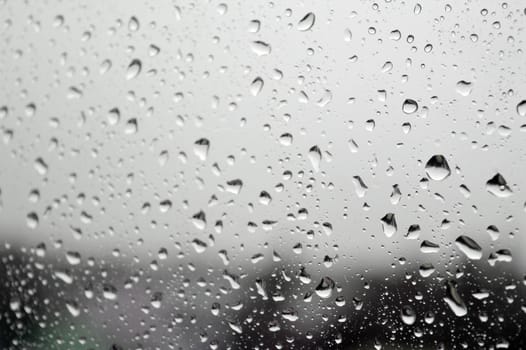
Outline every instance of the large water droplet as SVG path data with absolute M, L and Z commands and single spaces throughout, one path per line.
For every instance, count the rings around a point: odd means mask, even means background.
M 48 168 L 47 164 L 45 162 L 42 158 L 38 158 L 35 160 L 34 167 L 38 174 L 43 176 L 47 174 Z
M 332 294 L 332 292 L 335 287 L 335 283 L 331 278 L 327 277 L 323 277 L 319 284 L 318 285 L 315 289 L 315 293 L 320 297 L 325 299 L 330 297 Z
M 130 80 L 135 78 L 136 77 L 140 74 L 142 68 L 142 64 L 140 60 L 138 59 L 133 59 L 129 65 L 127 69 L 126 75 L 126 79 Z
M 401 312 L 401 318 L 404 323 L 408 325 L 411 325 L 415 323 L 416 319 L 416 314 L 414 310 L 411 306 L 407 305 L 406 305 L 402 307 Z
M 250 87 L 250 91 L 253 96 L 257 96 L 261 91 L 264 85 L 264 82 L 262 78 L 258 77 L 256 77 L 252 82 Z
M 437 181 L 441 181 L 447 178 L 451 173 L 449 166 L 446 159 L 443 155 L 433 155 L 428 161 L 425 166 L 426 173 L 430 179 Z
M 516 109 L 517 113 L 522 117 L 526 117 L 526 100 L 523 100 L 517 104 Z
M 297 29 L 301 31 L 306 31 L 312 28 L 315 23 L 315 14 L 311 12 L 309 12 L 298 22 Z
M 467 81 L 461 80 L 462 81 L 458 81 L 456 85 L 456 92 L 465 97 L 466 96 L 470 95 L 470 94 L 472 90 L 472 83 Z
M 195 141 L 194 146 L 194 153 L 201 161 L 205 161 L 207 159 L 208 151 L 209 153 L 210 144 L 209 140 L 205 138 L 202 138 Z
M 412 114 L 418 111 L 418 103 L 414 100 L 410 99 L 406 99 L 403 103 L 402 107 L 402 111 L 406 114 Z
M 455 283 L 451 281 L 448 281 L 446 287 L 446 297 L 445 295 L 444 300 L 456 316 L 460 317 L 465 316 L 468 312 L 467 308 L 465 304 L 458 293 Z
M 396 233 L 397 229 L 397 225 L 396 221 L 395 214 L 391 213 L 387 213 L 384 217 L 381 218 L 382 228 L 384 233 L 387 237 L 391 237 Z
M 251 44 L 251 49 L 256 55 L 261 56 L 269 55 L 271 52 L 271 46 L 268 44 L 262 41 L 253 41 Z
M 506 181 L 503 176 L 499 172 L 486 182 L 486 190 L 497 197 L 502 198 L 510 197 L 513 193 L 510 187 L 508 186 Z
M 457 238 L 455 242 L 460 251 L 461 251 L 470 259 L 477 260 L 481 259 L 482 255 L 482 249 L 472 238 L 462 235 Z
M 309 150 L 308 157 L 315 171 L 318 172 L 320 169 L 320 165 L 322 157 L 321 151 L 319 147 L 315 145 L 316 146 L 312 146 Z
M 129 19 L 128 26 L 129 31 L 134 32 L 138 30 L 140 26 L 139 21 L 135 16 L 133 16 Z

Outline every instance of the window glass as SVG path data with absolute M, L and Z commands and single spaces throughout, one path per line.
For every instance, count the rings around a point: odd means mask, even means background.
M 18 1 L 0 0 L 0 313 L 0 349 L 526 349 L 526 212 L 525 208 L 526 140 L 526 3 L 519 1 L 246 1 L 127 1 Z

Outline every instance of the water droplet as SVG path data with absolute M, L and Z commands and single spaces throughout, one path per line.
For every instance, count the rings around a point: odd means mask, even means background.
M 118 108 L 112 108 L 108 113 L 107 119 L 109 124 L 111 125 L 115 125 L 119 122 L 120 118 L 120 112 Z
M 112 64 L 111 60 L 107 59 L 101 62 L 103 63 L 100 64 L 99 73 L 102 75 L 106 73 L 111 69 L 112 65 Z
M 253 41 L 251 44 L 251 49 L 256 55 L 261 56 L 269 55 L 271 52 L 271 46 L 268 44 L 262 41 Z
M 210 144 L 209 140 L 205 138 L 202 138 L 194 142 L 194 153 L 201 161 L 205 161 L 207 159 L 208 151 L 209 153 Z
M 140 24 L 138 20 L 135 16 L 132 16 L 129 20 L 128 25 L 128 29 L 132 32 L 136 32 L 138 29 L 139 31 Z
M 493 241 L 497 240 L 499 238 L 500 234 L 500 232 L 498 228 L 494 225 L 491 225 L 486 228 L 486 230 L 487 232 Z
M 416 101 L 411 99 L 406 99 L 403 103 L 402 107 L 402 111 L 406 114 L 412 114 L 418 111 L 418 105 Z
M 401 318 L 404 323 L 408 325 L 413 325 L 416 321 L 416 314 L 414 310 L 411 306 L 407 305 L 406 305 L 402 307 L 401 312 Z
M 242 328 L 240 323 L 232 321 L 228 321 L 228 324 L 230 328 L 234 331 L 239 334 L 242 334 Z
M 462 235 L 457 238 L 455 242 L 460 251 L 461 251 L 470 259 L 474 260 L 478 260 L 482 258 L 482 248 L 472 238 Z
M 66 254 L 66 258 L 67 262 L 71 265 L 78 265 L 81 261 L 81 257 L 80 253 L 72 251 L 68 251 Z
M 522 117 L 526 117 L 526 100 L 523 100 L 517 104 L 516 109 L 517 113 Z
M 309 149 L 308 157 L 310 161 L 312 166 L 317 173 L 320 169 L 320 165 L 322 157 L 321 151 L 319 147 L 317 145 L 313 146 Z
M 506 181 L 503 176 L 499 172 L 486 182 L 486 190 L 495 196 L 501 198 L 505 198 L 511 196 L 513 193 L 510 187 L 508 186 Z
M 238 179 L 233 179 L 235 180 L 231 180 L 226 183 L 227 187 L 226 186 L 226 191 L 232 193 L 236 195 L 239 194 L 243 186 L 243 184 L 242 180 Z
M 335 287 L 335 283 L 331 278 L 327 277 L 323 277 L 319 284 L 318 285 L 315 289 L 315 293 L 321 298 L 325 299 L 330 297 L 332 294 L 332 292 Z
M 387 213 L 384 217 L 381 218 L 382 227 L 384 234 L 388 237 L 392 237 L 397 231 L 397 225 L 396 221 L 395 214 L 391 213 Z
M 456 316 L 461 317 L 465 316 L 468 312 L 467 308 L 465 304 L 458 293 L 455 283 L 452 281 L 448 281 L 446 285 L 446 297 L 444 297 L 444 301 L 445 301 Z
M 255 33 L 259 32 L 261 26 L 261 22 L 258 20 L 253 20 L 249 22 L 248 31 L 251 33 Z
M 192 221 L 195 227 L 200 230 L 204 230 L 206 226 L 206 213 L 201 210 L 192 216 Z
M 103 297 L 108 300 L 116 300 L 117 298 L 117 288 L 110 284 L 105 284 L 103 287 Z
M 204 242 L 196 238 L 192 241 L 192 245 L 195 251 L 200 254 L 201 253 L 203 253 L 207 248 L 207 244 Z
M 420 250 L 422 253 L 426 253 L 428 254 L 432 253 L 436 253 L 440 250 L 440 246 L 437 244 L 428 240 L 424 240 L 421 244 L 420 246 Z
M 77 303 L 73 301 L 68 301 L 70 302 L 66 302 L 66 307 L 67 309 L 73 317 L 77 317 L 79 316 L 81 311 L 80 308 Z
M 279 137 L 279 141 L 281 145 L 285 146 L 289 146 L 292 145 L 293 141 L 293 136 L 289 133 L 284 133 Z
M 298 22 L 297 29 L 300 31 L 306 31 L 310 29 L 314 26 L 315 22 L 315 14 L 311 12 L 309 12 Z
M 425 170 L 429 178 L 436 181 L 441 181 L 447 178 L 451 173 L 448 163 L 446 159 L 443 155 L 433 155 L 428 161 L 425 166 Z
M 38 215 L 34 212 L 30 212 L 32 213 L 27 214 L 26 221 L 28 227 L 32 229 L 34 229 L 38 227 L 39 221 Z
M 432 275 L 435 270 L 434 266 L 430 263 L 427 263 L 420 265 L 419 270 L 420 275 L 425 278 L 426 278 Z
M 461 80 L 456 83 L 456 92 L 462 96 L 465 96 L 463 97 L 470 95 L 470 94 L 472 90 L 472 83 L 467 81 Z
M 126 79 L 130 80 L 133 79 L 139 75 L 142 69 L 142 62 L 138 59 L 133 59 L 129 65 L 127 69 L 126 75 Z
M 38 174 L 43 176 L 47 174 L 48 168 L 47 164 L 45 162 L 42 158 L 38 158 L 35 160 L 34 167 Z
M 138 125 L 137 120 L 136 118 L 132 118 L 127 121 L 124 129 L 124 133 L 129 135 L 136 134 L 138 131 Z
M 352 180 L 355 188 L 355 191 L 357 195 L 359 198 L 363 198 L 364 197 L 366 193 L 368 188 L 366 184 L 363 181 L 360 176 L 354 176 Z
M 264 85 L 264 81 L 260 77 L 256 77 L 252 82 L 250 86 L 250 91 L 253 96 L 257 96 L 261 91 L 262 90 Z

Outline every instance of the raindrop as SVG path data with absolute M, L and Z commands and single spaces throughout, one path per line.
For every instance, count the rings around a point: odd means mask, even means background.
M 472 84 L 473 83 L 462 80 L 460 81 L 458 81 L 456 85 L 456 92 L 462 96 L 469 96 L 472 90 Z
M 257 96 L 261 91 L 262 90 L 264 85 L 264 81 L 260 77 L 256 77 L 252 82 L 250 86 L 250 91 L 253 96 Z
M 135 32 L 138 30 L 139 30 L 140 25 L 138 19 L 134 16 L 132 16 L 129 20 L 128 24 L 128 28 L 131 32 Z
M 136 78 L 140 73 L 142 68 L 142 64 L 140 60 L 136 59 L 133 59 L 129 65 L 127 69 L 126 75 L 126 79 L 130 80 Z
M 526 100 L 523 100 L 517 104 L 516 109 L 517 113 L 522 117 L 526 117 Z
M 406 99 L 403 103 L 402 107 L 402 111 L 406 114 L 412 114 L 418 111 L 418 105 L 416 101 L 411 99 Z
M 209 140 L 205 138 L 202 138 L 195 141 L 194 146 L 194 153 L 201 161 L 205 161 L 207 159 L 208 151 L 209 153 L 210 144 Z
M 236 195 L 239 194 L 243 186 L 243 184 L 242 180 L 238 179 L 233 179 L 235 180 L 231 180 L 226 183 L 227 184 L 226 191 L 232 193 Z
M 321 151 L 319 147 L 317 145 L 313 146 L 309 149 L 308 157 L 310 161 L 312 166 L 317 173 L 320 169 L 320 165 L 322 157 Z
M 269 55 L 271 52 L 271 46 L 268 44 L 262 41 L 253 41 L 251 44 L 251 49 L 256 55 L 261 56 Z
M 425 166 L 425 170 L 429 178 L 436 181 L 441 181 L 447 178 L 451 173 L 448 163 L 446 159 L 443 155 L 433 155 L 427 162 Z
M 444 297 L 444 301 L 445 301 L 456 316 L 460 317 L 465 316 L 468 312 L 467 308 L 464 302 L 461 298 L 457 291 L 455 283 L 452 281 L 448 281 L 446 287 L 446 297 Z
M 335 287 L 335 283 L 331 278 L 327 277 L 323 277 L 319 284 L 318 285 L 315 289 L 315 293 L 320 297 L 324 299 L 329 298 L 332 294 L 332 292 Z
M 26 221 L 28 227 L 32 229 L 34 229 L 38 227 L 39 221 L 38 215 L 34 212 L 30 212 L 32 213 L 27 214 Z
M 499 172 L 486 182 L 486 190 L 490 193 L 497 197 L 502 198 L 510 197 L 513 193 L 510 187 L 508 186 L 506 181 L 503 176 Z
M 279 141 L 281 145 L 285 146 L 289 146 L 292 145 L 293 141 L 293 136 L 289 133 L 284 133 L 279 137 Z
M 420 251 L 423 253 L 436 253 L 439 251 L 440 247 L 439 245 L 435 243 L 428 240 L 424 240 L 421 244 L 420 247 Z
M 309 12 L 298 22 L 297 29 L 300 31 L 306 31 L 310 29 L 314 26 L 315 22 L 315 17 L 314 13 L 310 12 Z
M 38 174 L 43 176 L 47 174 L 48 168 L 47 164 L 45 162 L 42 158 L 38 158 L 35 160 L 34 167 Z
M 261 26 L 261 22 L 258 20 L 253 20 L 249 22 L 248 31 L 251 33 L 255 33 L 259 32 Z
M 396 233 L 397 229 L 397 225 L 396 221 L 395 214 L 391 213 L 389 213 L 385 215 L 385 216 L 381 218 L 382 228 L 384 233 L 387 237 L 391 237 Z
M 416 321 L 416 314 L 413 308 L 407 305 L 406 305 L 402 307 L 401 312 L 401 318 L 404 323 L 408 325 L 413 325 Z
M 472 238 L 462 235 L 457 238 L 455 242 L 460 251 L 461 251 L 470 259 L 474 260 L 478 260 L 482 258 L 482 248 Z
M 108 112 L 107 119 L 109 124 L 111 125 L 115 125 L 119 122 L 120 118 L 120 112 L 118 108 L 113 108 Z
M 138 130 L 138 125 L 137 120 L 136 118 L 132 118 L 127 121 L 124 129 L 124 133 L 128 135 L 136 134 Z
M 352 180 L 355 187 L 355 191 L 357 195 L 359 198 L 363 198 L 364 197 L 366 193 L 368 188 L 366 184 L 363 181 L 360 176 L 354 176 Z

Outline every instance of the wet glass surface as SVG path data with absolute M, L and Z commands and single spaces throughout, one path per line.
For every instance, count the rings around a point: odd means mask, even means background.
M 237 1 L 0 1 L 0 349 L 526 349 L 526 209 L 526 56 L 526 7 L 522 1 Z

